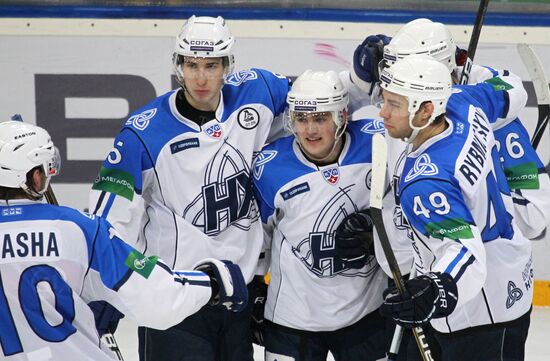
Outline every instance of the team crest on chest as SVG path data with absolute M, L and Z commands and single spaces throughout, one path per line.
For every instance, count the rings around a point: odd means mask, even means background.
M 323 177 L 329 184 L 333 185 L 337 183 L 339 179 L 340 175 L 338 167 L 330 167 L 332 168 L 323 169 L 322 172 Z
M 205 129 L 206 134 L 213 138 L 220 138 L 222 135 L 222 130 L 219 124 L 214 124 Z
M 250 130 L 254 128 L 258 125 L 260 118 L 258 111 L 255 108 L 247 107 L 240 110 L 237 116 L 237 119 L 240 126 L 245 129 Z

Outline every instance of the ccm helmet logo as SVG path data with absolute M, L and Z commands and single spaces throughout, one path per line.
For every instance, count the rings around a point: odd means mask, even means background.
M 295 103 L 295 105 L 313 105 L 311 106 L 317 105 L 317 102 L 314 100 L 296 100 Z
M 190 43 L 190 45 L 195 46 L 214 46 L 214 42 L 213 41 L 201 40 L 191 40 Z

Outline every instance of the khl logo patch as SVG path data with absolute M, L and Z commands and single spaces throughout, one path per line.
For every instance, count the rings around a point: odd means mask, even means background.
M 338 167 L 333 167 L 331 168 L 323 169 L 322 172 L 323 177 L 329 184 L 333 185 L 337 183 L 339 179 L 339 175 L 340 176 Z
M 213 125 L 205 129 L 206 134 L 213 138 L 217 139 L 221 137 L 222 135 L 222 130 L 219 124 L 213 124 Z

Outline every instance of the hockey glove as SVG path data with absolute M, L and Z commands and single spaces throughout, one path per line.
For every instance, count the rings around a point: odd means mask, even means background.
M 373 223 L 371 218 L 369 209 L 367 209 L 347 215 L 337 228 L 335 234 L 335 247 L 336 255 L 344 262 L 344 266 L 348 268 L 358 269 L 363 267 L 366 263 L 369 257 L 374 254 L 373 239 Z
M 450 275 L 446 273 L 433 272 L 435 273 L 428 273 L 410 280 L 405 283 L 406 291 L 404 295 L 399 295 L 395 286 L 385 290 L 384 295 L 385 300 L 381 306 L 380 311 L 383 316 L 393 318 L 396 323 L 406 328 L 412 328 L 425 325 L 433 318 L 439 318 L 447 316 L 452 313 L 456 306 L 458 298 L 458 293 L 456 283 Z
M 374 84 L 379 81 L 379 73 L 378 64 L 383 58 L 383 49 L 390 41 L 392 38 L 382 34 L 368 36 L 356 49 L 353 56 L 353 66 L 352 79 L 357 86 L 370 95 L 372 92 Z M 370 83 L 370 88 L 368 88 L 366 83 Z
M 211 258 L 207 258 L 194 265 L 193 269 L 201 271 L 207 274 L 211 278 L 212 295 L 209 304 L 214 306 L 221 305 L 234 312 L 239 312 L 245 309 L 248 302 L 248 291 L 241 271 L 239 266 L 227 260 L 219 260 Z
M 251 329 L 254 343 L 260 346 L 264 346 L 264 337 L 263 339 L 264 326 L 263 322 L 264 320 L 264 316 L 265 304 L 267 296 L 267 290 L 268 286 L 265 282 L 263 276 L 255 276 L 251 284 L 251 290 L 254 304 L 252 310 Z
M 112 305 L 105 301 L 93 301 L 88 304 L 94 314 L 96 328 L 100 337 L 107 333 L 114 333 L 117 328 L 120 319 L 124 318 L 124 314 L 120 312 Z
M 455 55 L 455 61 L 457 66 L 464 66 L 468 57 L 468 53 L 467 50 L 457 47 L 456 46 Z

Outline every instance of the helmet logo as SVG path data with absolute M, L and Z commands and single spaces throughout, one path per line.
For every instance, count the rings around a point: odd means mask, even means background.
M 330 184 L 333 185 L 337 183 L 339 179 L 339 175 L 340 176 L 338 167 L 331 167 L 333 168 L 329 168 L 322 170 L 322 174 L 324 179 Z
M 240 110 L 237 117 L 238 122 L 241 127 L 248 130 L 254 129 L 258 125 L 260 118 L 258 111 L 255 108 L 247 107 Z
M 213 138 L 220 138 L 222 135 L 222 130 L 218 123 L 213 125 L 205 129 L 206 134 Z
M 201 51 L 212 52 L 214 49 L 214 43 L 213 41 L 205 40 L 190 40 L 189 42 L 191 51 Z

